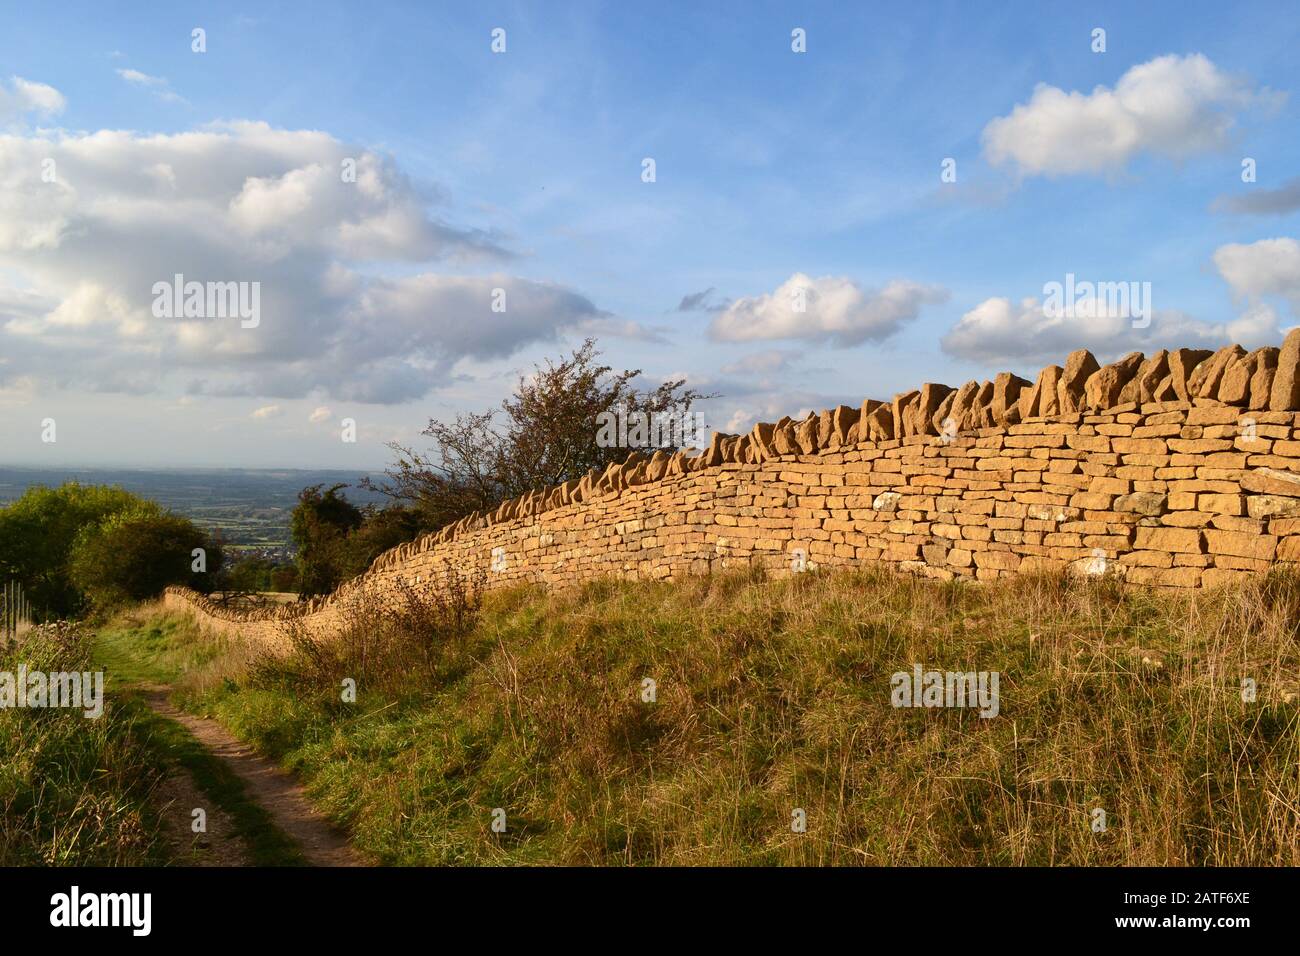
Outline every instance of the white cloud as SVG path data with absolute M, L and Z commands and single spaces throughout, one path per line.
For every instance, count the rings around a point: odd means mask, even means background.
M 905 280 L 893 280 L 881 290 L 866 290 L 849 278 L 829 276 L 814 278 L 797 272 L 772 293 L 738 299 L 712 320 L 709 330 L 712 339 L 724 341 L 745 341 L 778 339 L 827 340 L 846 346 L 882 340 L 894 334 L 904 324 L 917 318 L 923 304 L 946 300 L 947 292 L 943 289 Z M 803 311 L 797 308 L 802 299 Z
M 988 298 L 964 314 L 941 340 L 942 350 L 957 357 L 992 364 L 1028 360 L 1056 361 L 1076 348 L 1086 347 L 1101 356 L 1113 357 L 1135 350 L 1147 351 L 1162 347 L 1217 347 L 1234 342 L 1248 348 L 1277 343 L 1284 329 L 1281 315 L 1264 297 L 1277 296 L 1287 300 L 1293 313 L 1300 316 L 1300 241 L 1286 237 L 1220 246 L 1212 256 L 1216 267 L 1238 301 L 1244 300 L 1247 308 L 1228 322 L 1204 322 L 1177 311 L 1153 309 L 1147 327 L 1136 327 L 1132 318 L 1116 309 L 1108 310 L 1105 305 L 1092 309 L 1096 314 L 1067 316 L 1045 311 L 1043 302 L 1033 296 L 1014 304 L 1009 298 Z M 1143 296 L 1148 311 L 1152 304 L 1147 296 Z
M 148 86 L 163 86 L 167 85 L 167 80 L 158 77 L 154 77 L 131 68 L 119 68 L 115 72 L 127 82 L 139 85 Z
M 463 276 L 433 271 L 439 263 L 509 262 L 513 257 L 492 232 L 449 224 L 428 213 L 428 190 L 418 188 L 387 159 L 317 131 L 275 129 L 264 123 L 232 122 L 167 136 L 108 130 L 90 133 L 0 134 L 0 355 L 14 356 L 26 374 L 70 388 L 147 392 L 168 381 L 193 394 L 302 398 L 314 391 L 343 400 L 394 402 L 417 398 L 449 381 L 448 371 L 460 360 L 502 357 L 597 322 L 631 335 L 581 294 L 556 284 L 502 274 Z M 153 285 L 180 273 L 190 282 L 260 282 L 261 324 L 243 329 L 239 320 L 153 317 Z M 356 182 L 346 182 L 339 173 L 345 160 L 356 160 Z M 492 312 L 493 289 L 506 292 L 506 312 Z M 56 162 L 56 182 L 40 179 L 45 158 Z
M 255 419 L 268 419 L 280 416 L 284 412 L 281 406 L 273 404 L 256 408 L 249 416 Z
M 1300 242 L 1293 238 L 1282 237 L 1261 240 L 1248 244 L 1228 244 L 1217 248 L 1213 257 L 1217 269 L 1236 295 L 1254 300 L 1267 295 L 1277 295 L 1289 299 L 1293 309 L 1300 313 Z
M 329 420 L 332 415 L 331 409 L 327 406 L 319 406 L 312 411 L 309 417 L 310 424 L 319 424 Z
M 1255 103 L 1276 103 L 1281 97 L 1265 89 L 1255 90 L 1243 79 L 1226 74 L 1202 54 L 1161 56 L 1128 69 L 1113 89 L 1099 85 L 1088 95 L 1039 83 L 1028 103 L 1017 105 L 1008 116 L 992 119 L 983 130 L 984 155 L 994 164 L 1011 163 L 1028 175 L 1047 175 L 1112 172 L 1121 170 L 1137 153 L 1148 152 L 1176 160 L 1227 145 L 1236 114 Z
M 114 71 L 124 80 L 130 84 L 150 89 L 158 98 L 164 101 L 181 103 L 186 102 L 183 97 L 173 91 L 170 87 L 169 81 L 165 78 L 150 75 L 131 68 L 119 68 Z
M 940 341 L 946 354 L 998 368 L 1032 362 L 1060 362 L 1070 351 L 1086 347 L 1104 361 L 1135 351 L 1149 352 L 1162 347 L 1189 347 L 1216 348 L 1232 341 L 1250 347 L 1274 343 L 1279 337 L 1276 313 L 1269 309 L 1251 310 L 1230 323 L 1206 323 L 1174 310 L 1155 310 L 1147 327 L 1135 327 L 1133 318 L 1097 309 L 1097 315 L 1079 316 L 1047 315 L 1039 298 L 1028 297 L 1015 304 L 1009 298 L 997 297 L 985 300 L 967 312 Z
M 718 408 L 716 419 L 719 424 L 716 430 L 731 434 L 741 434 L 749 432 L 758 421 L 775 422 L 786 415 L 796 420 L 806 417 L 809 412 L 834 407 L 845 400 L 839 397 L 808 390 L 778 388 L 774 386 L 750 397 L 744 404 L 714 403 Z M 709 415 L 710 427 L 714 425 L 714 416 Z M 855 406 L 861 399 L 851 399 Z
M 37 391 L 35 380 L 29 376 L 22 376 L 6 379 L 3 373 L 4 362 L 0 360 L 0 407 L 28 405 L 34 400 Z
M 576 334 L 601 338 L 620 338 L 648 343 L 666 344 L 668 341 L 661 327 L 650 326 L 631 320 L 616 318 L 602 313 L 597 316 L 581 320 L 572 328 Z
M 66 100 L 58 90 L 46 84 L 26 80 L 13 75 L 7 83 L 0 81 L 0 123 L 9 122 L 32 112 L 47 118 L 61 113 L 66 105 Z

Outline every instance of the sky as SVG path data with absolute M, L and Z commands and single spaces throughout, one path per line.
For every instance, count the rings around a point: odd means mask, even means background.
M 1104 360 L 1160 347 L 1274 346 L 1300 318 L 1299 10 L 1291 3 L 655 3 L 372 3 L 0 4 L 0 464 L 378 469 L 390 458 L 387 442 L 419 445 L 427 420 L 496 406 L 534 365 L 595 337 L 608 365 L 642 370 L 646 386 L 676 377 L 709 394 L 704 421 L 720 432 L 940 382 L 955 386 L 1008 369 L 1028 378 L 1082 346 Z M 1147 309 L 1049 309 L 1048 289 L 1075 280 L 1132 284 Z M 243 291 L 245 311 L 222 310 L 218 289 Z M 194 312 L 184 309 L 185 283 L 199 283 Z

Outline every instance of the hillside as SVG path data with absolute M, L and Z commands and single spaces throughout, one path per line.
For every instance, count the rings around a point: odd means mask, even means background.
M 0 467 L 0 508 L 18 499 L 29 488 L 39 485 L 54 488 L 67 481 L 120 487 L 188 517 L 204 528 L 219 529 L 226 544 L 233 550 L 250 550 L 279 557 L 291 552 L 290 514 L 304 486 L 348 483 L 350 497 L 359 505 L 379 503 L 382 497 L 359 486 L 362 473 L 341 470 L 255 469 L 128 469 L 65 467 Z
M 751 571 L 656 583 L 603 581 L 552 594 L 528 587 L 438 599 L 407 591 L 399 607 L 354 606 L 336 642 L 319 642 L 285 622 L 293 652 L 282 660 L 196 630 L 186 617 L 140 611 L 100 635 L 109 656 L 173 670 L 183 706 L 210 715 L 299 773 L 315 803 L 350 832 L 358 849 L 384 863 L 1217 865 L 1300 864 L 1300 757 L 1295 676 L 1300 659 L 1300 578 L 1277 571 L 1230 590 L 1154 592 L 1107 581 L 1031 575 L 974 585 L 857 570 L 821 571 L 775 581 Z M 999 672 L 998 716 L 986 719 L 973 709 L 893 707 L 891 677 L 923 670 Z M 340 700 L 349 678 L 356 682 L 356 702 Z

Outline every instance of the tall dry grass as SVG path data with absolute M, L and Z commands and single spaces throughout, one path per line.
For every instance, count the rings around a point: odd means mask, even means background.
M 1300 671 L 1300 577 L 1280 572 L 1239 589 L 1197 594 L 1157 592 L 1062 577 L 1027 577 L 986 585 L 944 584 L 868 571 L 835 571 L 775 580 L 750 572 L 656 584 L 607 581 L 562 594 L 525 589 L 476 597 L 403 595 L 394 606 L 356 606 L 337 642 L 296 635 L 288 658 L 260 661 L 201 697 L 240 733 L 285 758 L 308 777 L 314 795 L 379 858 L 401 863 L 1209 865 L 1300 864 L 1300 758 L 1295 677 Z M 991 720 L 961 709 L 896 709 L 890 705 L 890 675 L 919 663 L 927 669 L 1000 672 L 1000 714 Z M 358 701 L 344 704 L 338 688 L 346 676 L 356 680 Z M 490 829 L 496 808 L 506 813 L 506 833 Z M 806 814 L 806 833 L 791 829 L 795 810 Z M 1256 701 L 1242 700 L 1247 677 L 1259 689 Z M 646 678 L 655 681 L 655 702 L 642 700 Z M 1106 831 L 1093 830 L 1096 809 L 1106 811 Z
M 149 805 L 161 775 L 148 753 L 132 736 L 132 720 L 109 703 L 101 717 L 88 719 L 81 709 L 0 707 L 0 866 L 41 865 L 107 866 L 157 863 L 163 860 L 155 814 Z M 16 677 L 24 664 L 29 672 L 93 672 L 99 669 L 91 658 L 91 634 L 80 627 L 53 625 L 29 629 L 21 643 L 0 652 L 0 671 Z

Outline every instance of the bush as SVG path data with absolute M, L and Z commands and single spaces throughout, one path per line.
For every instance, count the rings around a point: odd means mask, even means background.
M 270 572 L 270 590 L 275 592 L 288 593 L 299 591 L 299 573 L 296 567 L 289 565 L 287 566 L 277 566 Z
M 301 621 L 292 619 L 281 626 L 293 652 L 284 658 L 268 653 L 256 659 L 251 670 L 254 685 L 291 687 L 305 697 L 315 692 L 320 700 L 337 701 L 340 680 L 351 677 L 367 695 L 396 697 L 433 692 L 463 675 L 475 663 L 467 639 L 479 620 L 483 583 L 481 574 L 461 575 L 450 573 L 443 587 L 426 592 L 398 584 L 396 600 L 388 601 L 367 594 L 356 597 L 343 610 L 342 632 L 324 637 L 310 632 Z
M 96 608 L 108 608 L 157 596 L 168 585 L 183 584 L 205 593 L 212 591 L 224 555 L 189 519 L 166 513 L 150 503 L 111 516 L 99 524 L 83 529 L 74 546 L 69 564 L 71 580 Z M 202 562 L 195 556 L 196 549 L 202 552 Z
M 684 420 L 697 401 L 715 397 L 685 387 L 685 379 L 669 380 L 646 392 L 635 387 L 641 370 L 616 371 L 600 363 L 595 341 L 589 338 L 567 358 L 536 366 L 531 376 L 521 376 L 513 395 L 502 402 L 500 409 L 458 416 L 452 423 L 431 419 L 423 434 L 434 442 L 428 455 L 396 443 L 389 446 L 398 457 L 381 482 L 363 480 L 363 484 L 415 509 L 421 530 L 436 530 L 474 512 L 490 511 L 503 502 L 536 489 L 549 488 L 627 458 L 630 449 L 600 439 L 602 417 L 619 408 L 636 413 Z M 670 453 L 681 447 L 680 435 L 656 446 Z
M 69 563 L 78 534 L 86 527 L 97 524 L 115 513 L 138 506 L 143 502 L 138 497 L 118 487 L 90 486 L 69 482 L 57 488 L 31 487 L 18 499 L 0 510 L 0 577 L 20 580 L 37 613 L 46 618 L 70 617 L 82 607 L 83 595 L 70 576 Z
M 343 491 L 347 486 L 340 483 L 322 491 L 322 484 L 303 489 L 293 513 L 291 524 L 293 538 L 298 551 L 298 574 L 295 586 L 303 597 L 329 593 L 345 580 L 365 572 L 377 556 L 392 547 L 414 539 L 422 530 L 418 513 L 412 509 L 397 505 L 382 509 L 360 509 L 348 501 Z
M 0 577 L 20 580 L 40 620 L 71 617 L 83 611 L 94 590 L 99 600 L 114 603 L 127 597 L 153 597 L 167 584 L 182 583 L 208 592 L 222 559 L 221 547 L 186 519 L 166 513 L 157 505 L 117 487 L 81 485 L 70 481 L 57 488 L 35 487 L 0 511 Z M 206 549 L 206 573 L 191 573 L 192 551 L 196 546 Z
M 376 557 L 391 548 L 415 538 L 422 532 L 418 512 L 402 506 L 391 506 L 383 509 L 368 508 L 363 513 L 363 523 L 349 534 L 346 545 L 345 572 L 347 576 L 355 576 L 367 570 Z
M 350 564 L 348 553 L 348 537 L 363 521 L 362 511 L 352 504 L 341 491 L 347 485 L 338 484 L 322 491 L 322 484 L 304 488 L 299 494 L 299 502 L 292 513 L 291 526 L 292 537 L 298 551 L 299 594 L 306 597 L 332 592 L 348 575 Z

